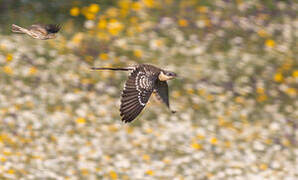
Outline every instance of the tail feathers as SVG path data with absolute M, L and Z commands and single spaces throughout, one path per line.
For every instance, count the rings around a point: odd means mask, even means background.
M 21 33 L 26 33 L 24 32 L 25 30 L 25 29 L 21 27 L 14 24 L 12 24 L 12 29 L 11 27 L 12 32 Z
M 131 67 L 120 68 L 116 68 L 102 67 L 93 67 L 90 69 L 95 70 L 107 70 L 122 71 L 129 71 L 135 69 Z

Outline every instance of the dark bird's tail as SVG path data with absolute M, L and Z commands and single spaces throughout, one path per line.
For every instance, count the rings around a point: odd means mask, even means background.
M 21 27 L 14 24 L 12 24 L 11 30 L 13 31 L 11 32 L 22 33 L 26 33 L 24 31 L 25 29 Z
M 107 70 L 122 71 L 130 71 L 134 69 L 135 68 L 129 67 L 121 68 L 117 68 L 103 67 L 93 67 L 90 69 L 95 70 Z

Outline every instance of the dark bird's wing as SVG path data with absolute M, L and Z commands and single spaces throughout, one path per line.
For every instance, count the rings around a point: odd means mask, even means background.
M 168 87 L 167 82 L 163 81 L 158 81 L 160 80 L 156 81 L 155 95 L 157 96 L 158 100 L 162 101 L 169 109 L 169 102 Z
M 48 33 L 57 33 L 61 28 L 62 27 L 58 24 L 49 24 L 45 25 L 45 28 Z
M 146 71 L 144 67 L 140 66 L 135 69 L 131 74 L 126 82 L 125 87 L 122 93 L 121 103 L 120 110 L 120 116 L 122 117 L 122 121 L 126 122 L 130 122 L 134 120 L 140 113 L 143 109 L 148 101 L 154 89 L 157 77 L 154 73 L 147 70 Z
M 48 34 L 47 30 L 46 30 L 44 25 L 36 24 L 31 25 L 28 29 L 32 32 L 33 32 L 37 34 L 43 35 L 44 36 Z
M 159 101 L 163 102 L 170 110 L 173 113 L 177 112 L 172 110 L 170 108 L 169 100 L 168 85 L 166 81 L 161 81 L 157 80 L 156 83 L 155 89 L 154 93 Z

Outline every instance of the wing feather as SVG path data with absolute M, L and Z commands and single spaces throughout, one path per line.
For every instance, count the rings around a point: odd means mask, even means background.
M 143 109 L 148 101 L 155 87 L 155 82 L 157 78 L 156 72 L 151 72 L 150 69 L 146 69 L 146 67 L 142 66 L 138 66 L 130 75 L 127 81 L 126 82 L 125 87 L 122 93 L 121 99 L 120 112 L 120 116 L 122 117 L 122 121 L 126 122 L 130 122 L 134 120 L 140 113 Z
M 163 81 L 161 81 L 157 80 L 156 83 L 155 90 L 156 94 L 155 94 L 159 100 L 165 104 L 168 108 L 170 108 L 169 99 L 168 91 L 168 87 L 167 82 Z

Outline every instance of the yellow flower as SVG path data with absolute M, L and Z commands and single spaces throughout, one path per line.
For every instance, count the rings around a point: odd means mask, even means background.
M 218 124 L 219 126 L 223 126 L 227 124 L 226 123 L 225 119 L 221 116 L 219 116 L 218 119 Z
M 200 140 L 204 140 L 205 138 L 205 136 L 200 134 L 199 134 L 195 137 Z
M 256 90 L 258 94 L 263 94 L 264 92 L 264 88 L 260 87 L 256 87 L 258 88 Z
M 152 170 L 148 170 L 147 169 L 146 174 L 152 176 L 154 175 L 154 171 Z
M 4 151 L 3 154 L 7 156 L 11 156 L 12 154 L 12 152 L 10 151 Z M 9 141 L 10 138 L 8 137 L 6 137 L 6 141 Z
M 93 13 L 97 13 L 100 9 L 100 6 L 97 4 L 90 4 L 89 8 L 89 12 Z
M 161 39 L 156 39 L 158 40 L 154 40 L 154 42 L 153 42 L 155 46 L 160 47 L 163 45 L 163 40 Z
M 282 144 L 287 147 L 291 146 L 291 142 L 287 139 L 283 138 L 282 140 Z
M 109 131 L 114 132 L 118 131 L 119 128 L 115 125 L 109 125 L 108 128 Z
M 7 63 L 8 62 L 12 61 L 13 57 L 13 55 L 11 54 L 7 54 L 6 59 Z
M 121 2 L 120 0 L 118 4 L 119 6 L 120 7 L 123 9 L 129 9 L 130 7 L 130 0 L 121 0 Z
M 226 142 L 224 144 L 226 148 L 229 148 L 231 145 L 232 144 L 228 141 L 224 141 Z
M 181 19 L 178 21 L 179 25 L 179 26 L 184 27 L 188 26 L 188 21 L 185 19 Z
M 5 66 L 4 65 L 3 70 L 6 74 L 11 75 L 13 74 L 13 69 L 9 66 Z
M 80 117 L 81 118 L 77 118 L 76 121 L 78 124 L 85 124 L 86 122 L 86 120 L 85 119 Z
M 83 15 L 87 18 L 86 19 L 90 20 L 94 20 L 96 16 L 94 16 L 96 15 L 90 12 L 88 12 Z
M 171 160 L 166 157 L 165 158 L 164 157 L 162 161 L 164 162 L 162 163 L 169 164 L 171 163 Z
M 35 75 L 37 72 L 37 68 L 35 67 L 31 67 L 29 70 L 29 75 Z
M 287 88 L 286 93 L 291 96 L 295 96 L 296 94 L 296 89 L 292 88 Z
M 13 169 L 10 169 L 6 172 L 9 174 L 14 174 L 15 173 Z
M 150 161 L 151 158 L 150 157 L 148 154 L 144 154 L 143 156 L 143 160 L 148 161 Z
M 100 59 L 105 60 L 107 60 L 109 58 L 107 53 L 102 53 L 99 55 Z
M 205 18 L 204 21 L 205 26 L 209 26 L 208 27 L 212 25 L 210 20 L 207 18 Z
M 80 170 L 82 175 L 88 175 L 89 173 L 88 169 L 84 168 L 83 168 Z
M 298 70 L 295 70 L 292 74 L 292 75 L 294 78 L 298 78 Z
M 138 22 L 138 18 L 136 17 L 132 17 L 129 19 L 130 23 L 135 24 Z
M 121 23 L 115 19 L 111 19 L 108 24 L 108 30 L 111 35 L 118 35 L 122 30 L 124 28 L 122 23 Z
M 109 8 L 106 12 L 106 14 L 110 17 L 116 17 L 117 16 L 119 12 L 118 13 L 118 9 L 114 8 Z
M 198 150 L 202 149 L 202 145 L 199 144 L 194 142 L 194 143 L 191 144 L 191 147 L 197 150 Z
M 188 94 L 194 94 L 195 90 L 194 92 L 194 89 L 190 88 L 188 89 L 187 90 Z
M 116 172 L 112 170 L 112 171 L 109 172 L 110 178 L 114 180 L 118 178 L 117 173 Z
M 6 46 L 2 44 L 0 44 L 0 50 L 5 50 L 6 48 Z
M 283 80 L 283 75 L 280 73 L 276 73 L 274 76 L 274 81 L 278 82 L 282 82 Z
M 129 134 L 133 133 L 134 130 L 132 126 L 128 126 L 126 129 L 127 133 Z
M 217 143 L 217 139 L 214 137 L 210 139 L 210 143 L 214 145 L 218 144 Z
M 133 50 L 135 51 L 133 52 L 135 57 L 140 58 L 141 58 L 143 54 L 142 50 L 138 49 L 137 50 Z
M 83 80 L 82 78 L 80 82 L 83 84 L 93 84 L 93 79 L 87 78 L 83 78 Z
M 120 16 L 122 17 L 126 17 L 127 16 L 129 11 L 126 9 L 121 9 L 120 12 Z
M 0 157 L 0 161 L 3 162 L 7 161 L 6 160 L 6 158 L 4 157 Z
M 97 26 L 99 29 L 103 29 L 107 27 L 107 21 L 104 19 L 100 19 Z
M 131 8 L 135 11 L 140 11 L 141 10 L 141 6 L 140 2 L 133 2 Z
M 198 89 L 198 93 L 200 96 L 204 96 L 206 92 L 205 91 L 204 89 L 200 89 L 199 91 Z
M 269 39 L 265 41 L 265 44 L 266 46 L 271 48 L 275 46 L 275 41 L 271 39 Z
M 266 170 L 268 167 L 268 165 L 263 163 L 258 167 L 262 170 Z
M 73 16 L 78 16 L 80 13 L 80 9 L 78 7 L 74 7 L 70 9 L 70 15 Z
M 146 127 L 145 132 L 149 134 L 153 132 L 153 129 L 151 128 L 147 128 Z
M 263 29 L 261 29 L 257 32 L 260 37 L 267 37 L 268 35 L 268 33 Z
M 153 8 L 155 4 L 155 1 L 153 0 L 143 0 L 143 4 L 144 3 L 146 7 Z
M 267 95 L 266 94 L 262 94 L 258 96 L 257 100 L 258 102 L 262 102 L 267 100 Z
M 166 4 L 172 4 L 173 2 L 173 0 L 165 0 Z
M 213 101 L 214 100 L 214 96 L 210 94 L 207 95 L 207 100 L 209 101 Z
M 79 45 L 82 40 L 84 35 L 82 34 L 84 33 L 79 33 L 75 34 L 71 41 L 76 44 L 78 45 L 78 43 Z
M 243 98 L 239 96 L 240 97 L 236 97 L 235 99 L 235 103 L 236 102 L 240 104 L 243 104 L 245 102 L 244 98 Z
M 97 38 L 101 40 L 106 40 L 107 42 L 110 38 L 110 37 L 107 33 L 103 32 L 98 32 L 96 36 Z
M 197 6 L 197 11 L 201 13 L 205 13 L 208 12 L 208 7 L 204 6 L 199 6 L 198 8 Z

